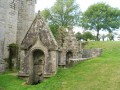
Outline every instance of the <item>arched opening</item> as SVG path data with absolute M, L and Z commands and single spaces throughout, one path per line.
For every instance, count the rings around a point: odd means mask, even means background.
M 33 83 L 31 84 L 36 84 L 40 83 L 43 79 L 43 70 L 44 66 L 45 56 L 44 52 L 41 50 L 37 49 L 33 51 Z
M 70 64 L 69 63 L 69 59 L 72 58 L 73 58 L 73 53 L 70 51 L 69 50 L 66 54 L 66 65 Z

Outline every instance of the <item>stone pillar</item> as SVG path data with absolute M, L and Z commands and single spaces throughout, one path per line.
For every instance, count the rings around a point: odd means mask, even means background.
M 22 50 L 20 56 L 20 73 L 25 73 L 23 72 L 24 70 L 24 65 L 23 67 L 24 64 L 25 52 L 26 51 Z
M 50 54 L 51 58 L 52 68 L 52 73 L 55 74 L 56 74 L 58 66 L 58 56 L 57 58 L 58 54 L 57 56 L 57 51 L 52 51 L 50 52 L 51 56 Z
M 24 38 L 32 23 L 34 19 L 35 15 L 35 6 L 36 0 L 20 0 L 19 4 L 18 7 L 19 5 L 18 10 L 18 16 L 17 31 L 17 41 L 16 41 L 19 47 L 20 47 L 21 44 L 23 39 L 24 39 Z M 20 56 L 20 50 L 19 51 L 18 55 L 19 54 L 18 56 Z
M 66 65 L 66 51 L 63 50 L 61 53 L 61 59 L 59 63 L 59 65 L 63 66 Z

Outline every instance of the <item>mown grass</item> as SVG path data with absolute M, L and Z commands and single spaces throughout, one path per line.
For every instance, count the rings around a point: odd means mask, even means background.
M 90 59 L 92 60 L 85 61 L 78 64 L 68 69 L 59 69 L 57 74 L 54 76 L 48 79 L 43 81 L 41 84 L 35 85 L 25 85 L 23 80 L 21 80 L 10 73 L 5 73 L 0 75 L 0 90 L 120 90 L 120 42 L 91 42 L 85 47 L 88 48 L 103 48 L 103 53 L 101 56 L 101 57 Z

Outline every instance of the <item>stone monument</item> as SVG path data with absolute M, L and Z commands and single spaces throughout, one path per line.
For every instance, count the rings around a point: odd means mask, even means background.
M 57 69 L 58 65 L 58 54 L 57 52 L 58 48 L 56 40 L 55 40 L 51 31 L 44 19 L 40 16 L 40 13 L 38 13 L 38 14 L 33 22 L 26 35 L 22 42 L 21 47 L 22 50 L 21 53 L 20 69 L 19 76 L 26 79 L 28 84 L 36 84 L 40 82 L 45 78 L 43 77 L 50 77 L 52 75 L 56 74 Z

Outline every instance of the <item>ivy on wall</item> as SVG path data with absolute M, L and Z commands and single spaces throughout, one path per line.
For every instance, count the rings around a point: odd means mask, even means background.
M 11 44 L 7 47 L 9 47 L 9 54 L 8 63 L 8 67 L 11 71 L 12 70 L 14 65 L 13 60 L 14 59 L 16 59 L 17 61 L 18 55 L 18 49 L 19 49 L 17 44 L 11 43 L 13 44 Z

